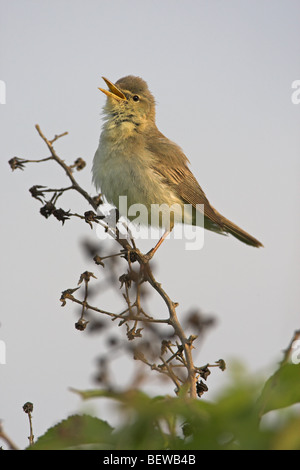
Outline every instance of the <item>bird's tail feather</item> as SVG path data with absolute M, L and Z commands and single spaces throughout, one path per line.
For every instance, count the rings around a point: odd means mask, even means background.
M 219 214 L 221 218 L 224 231 L 227 232 L 244 243 L 255 247 L 263 247 L 263 244 L 255 238 L 242 229 L 232 222 L 220 214 Z

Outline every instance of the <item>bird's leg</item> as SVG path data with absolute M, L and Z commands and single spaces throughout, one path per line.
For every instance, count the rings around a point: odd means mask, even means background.
M 174 226 L 174 223 L 171 223 L 170 227 L 167 229 L 157 243 L 145 256 L 148 260 L 149 261 L 150 261 L 155 253 L 162 243 L 172 231 Z
M 165 231 L 161 238 L 160 238 L 158 242 L 149 252 L 144 255 L 140 255 L 141 261 L 142 259 L 142 263 L 140 266 L 140 276 L 141 282 L 143 282 L 147 281 L 148 277 L 149 267 L 148 263 L 152 258 L 155 253 L 159 247 L 165 239 L 171 232 L 172 228 L 170 229 Z

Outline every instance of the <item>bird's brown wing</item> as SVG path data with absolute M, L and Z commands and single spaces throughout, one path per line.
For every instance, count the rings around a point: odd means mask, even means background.
M 223 216 L 216 210 L 212 207 L 206 197 L 204 192 L 188 167 L 189 161 L 180 148 L 174 143 L 169 140 L 157 130 L 146 139 L 147 148 L 151 151 L 153 158 L 153 169 L 163 177 L 166 183 L 173 187 L 176 194 L 180 196 L 184 202 L 190 204 L 195 208 L 197 204 L 204 205 L 205 228 L 222 233 L 227 232 L 246 244 L 257 247 L 263 246 L 261 242 Z
M 165 182 L 173 188 L 177 195 L 181 197 L 185 203 L 190 204 L 195 208 L 197 204 L 204 206 L 204 215 L 214 223 L 218 225 L 222 230 L 223 226 L 221 217 L 210 204 L 204 192 L 188 167 L 189 161 L 178 145 L 168 139 L 156 129 L 152 131 L 150 135 L 146 137 L 146 143 L 147 149 L 153 154 L 153 170 L 158 173 L 163 177 Z M 198 208 L 202 213 L 201 208 Z

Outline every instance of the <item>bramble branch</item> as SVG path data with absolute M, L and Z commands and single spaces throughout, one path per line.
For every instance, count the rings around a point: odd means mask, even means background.
M 111 226 L 105 221 L 105 217 L 101 212 L 102 195 L 91 196 L 79 185 L 74 176 L 74 169 L 81 171 L 86 165 L 85 161 L 79 157 L 71 166 L 60 158 L 55 149 L 53 144 L 69 133 L 66 132 L 56 135 L 51 140 L 46 138 L 39 125 L 35 128 L 50 152 L 50 156 L 37 160 L 23 159 L 16 156 L 9 161 L 12 170 L 23 169 L 27 163 L 43 163 L 54 160 L 64 171 L 71 185 L 58 189 L 37 185 L 30 188 L 30 192 L 33 197 L 43 204 L 40 213 L 47 218 L 53 215 L 63 224 L 68 220 L 74 217 L 84 220 L 92 229 L 95 223 L 100 224 L 103 228 L 120 246 L 120 252 L 104 256 L 100 256 L 97 251 L 93 257 L 95 264 L 104 269 L 107 261 L 111 263 L 124 258 L 128 266 L 127 272 L 119 277 L 120 288 L 123 292 L 123 296 L 126 306 L 121 312 L 116 313 L 101 309 L 91 304 L 89 300 L 91 279 L 96 277 L 93 273 L 86 271 L 81 275 L 78 283 L 79 287 L 63 290 L 60 300 L 65 307 L 67 299 L 81 306 L 81 314 L 74 327 L 80 330 L 85 330 L 89 323 L 88 316 L 92 313 L 107 316 L 113 321 L 119 320 L 119 326 L 125 325 L 128 340 L 141 341 L 145 333 L 153 335 L 161 339 L 160 352 L 157 357 L 161 363 L 148 359 L 140 346 L 134 347 L 134 358 L 144 363 L 152 369 L 167 376 L 176 385 L 176 394 L 181 390 L 192 398 L 202 395 L 207 387 L 199 378 L 206 380 L 210 372 L 209 367 L 221 367 L 218 363 L 201 367 L 194 366 L 192 352 L 197 335 L 187 335 L 178 318 L 176 311 L 178 304 L 171 299 L 162 286 L 155 278 L 149 262 L 149 258 L 137 248 L 127 227 L 127 238 L 121 237 L 118 226 L 120 222 L 118 212 L 115 226 Z M 156 318 L 148 314 L 142 302 L 142 287 L 146 285 L 150 285 L 162 299 L 167 307 L 168 317 L 164 318 Z M 57 202 L 66 192 L 74 189 L 86 200 L 93 209 L 81 214 L 56 207 Z M 165 325 L 172 328 L 174 333 L 169 340 L 160 337 L 159 333 L 153 326 Z M 83 300 L 78 299 L 74 294 L 82 285 L 84 289 Z M 138 264 L 139 270 L 133 269 L 134 262 Z M 50 199 L 46 201 L 46 194 L 52 194 Z M 204 325 L 199 320 L 202 329 Z

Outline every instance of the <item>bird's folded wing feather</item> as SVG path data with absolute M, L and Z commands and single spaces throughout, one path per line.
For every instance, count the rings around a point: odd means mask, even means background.
M 223 226 L 222 219 L 210 204 L 206 197 L 204 192 L 188 167 L 189 161 L 178 145 L 169 140 L 156 129 L 154 133 L 153 130 L 150 135 L 146 137 L 146 146 L 153 156 L 153 170 L 161 175 L 167 184 L 174 188 L 175 193 L 182 198 L 185 203 L 190 204 L 195 208 L 197 204 L 204 206 L 204 215 L 222 228 Z M 198 208 L 202 213 L 201 208 Z

